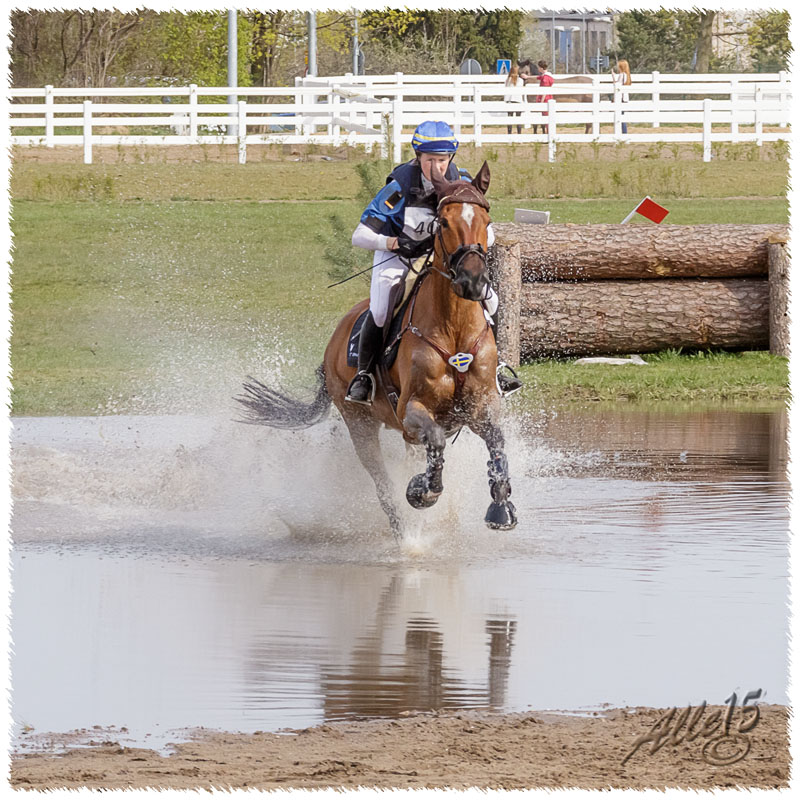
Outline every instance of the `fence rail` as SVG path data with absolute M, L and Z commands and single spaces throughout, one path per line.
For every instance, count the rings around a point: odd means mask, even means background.
M 540 103 L 536 83 L 523 88 L 505 88 L 502 76 L 339 76 L 335 78 L 298 79 L 296 87 L 185 87 L 74 89 L 47 87 L 9 90 L 12 145 L 84 145 L 84 162 L 91 163 L 93 146 L 221 144 L 237 144 L 240 164 L 246 162 L 248 145 L 317 143 L 321 145 L 379 147 L 382 155 L 400 162 L 403 145 L 410 143 L 414 127 L 427 118 L 443 119 L 453 126 L 459 140 L 473 145 L 546 142 L 550 161 L 555 160 L 559 142 L 701 142 L 704 160 L 711 160 L 713 142 L 766 142 L 788 139 L 792 90 L 786 72 L 772 75 L 635 75 L 627 101 L 605 75 L 575 76 L 576 83 L 557 83 L 546 90 L 554 99 Z M 652 128 L 651 132 L 622 133 L 622 123 Z M 518 126 L 541 128 L 543 133 L 512 133 Z M 217 102 L 236 94 L 238 103 Z M 130 128 L 146 129 L 135 133 Z

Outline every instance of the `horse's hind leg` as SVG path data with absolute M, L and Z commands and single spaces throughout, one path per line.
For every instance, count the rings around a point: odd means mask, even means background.
M 397 539 L 401 538 L 400 519 L 392 498 L 392 485 L 386 470 L 380 446 L 378 434 L 380 427 L 380 423 L 368 416 L 359 408 L 355 413 L 343 415 L 360 462 L 372 478 L 375 484 L 380 505 L 388 517 L 392 535 Z
M 418 509 L 429 507 L 436 503 L 443 490 L 442 475 L 444 460 L 443 454 L 446 441 L 445 433 L 442 427 L 436 423 L 433 417 L 425 406 L 417 400 L 411 400 L 406 407 L 403 423 L 406 435 L 411 439 L 424 445 L 426 449 L 427 464 L 425 473 L 416 474 L 408 484 L 406 495 L 409 504 Z
M 483 438 L 489 451 L 490 459 L 487 465 L 488 469 L 489 485 L 492 500 L 485 517 L 485 522 L 489 528 L 499 530 L 512 530 L 517 524 L 517 519 L 515 507 L 509 498 L 511 491 L 508 463 L 504 450 L 505 445 L 504 438 L 501 428 L 489 418 L 479 423 L 471 424 L 474 432 Z

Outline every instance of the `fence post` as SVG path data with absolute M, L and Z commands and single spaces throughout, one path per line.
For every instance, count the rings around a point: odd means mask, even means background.
M 295 124 L 295 136 L 301 136 L 303 132 L 302 129 L 302 93 L 297 90 L 302 86 L 302 77 L 295 77 L 295 81 L 294 104 L 295 108 L 294 112 Z
M 92 164 L 92 100 L 85 100 L 83 104 L 83 131 L 84 153 L 84 164 Z
M 711 161 L 712 154 L 711 143 L 711 101 L 708 97 L 703 100 L 703 161 L 707 162 Z
M 453 94 L 454 110 L 454 132 L 457 139 L 460 139 L 461 133 L 461 117 L 460 106 L 462 94 L 460 90 L 455 90 Z
M 198 135 L 197 112 L 198 97 L 196 84 L 190 84 L 189 89 L 189 103 L 190 107 L 189 116 L 189 131 L 190 139 L 194 142 L 196 142 Z
M 400 164 L 402 156 L 402 144 L 401 140 L 402 126 L 402 96 L 397 96 L 392 104 L 392 131 L 393 153 L 393 160 L 395 164 Z
M 652 128 L 660 128 L 659 114 L 660 92 L 660 71 L 653 71 L 652 76 L 652 93 L 653 117 Z
M 622 96 L 622 92 L 620 89 L 619 91 L 615 91 L 613 96 L 614 100 L 613 132 L 615 137 L 621 136 Z
M 763 143 L 763 121 L 762 110 L 761 108 L 763 95 L 761 86 L 757 86 L 755 90 L 755 117 L 754 115 L 755 128 L 756 144 L 760 147 Z
M 473 117 L 474 139 L 474 145 L 477 149 L 482 147 L 482 124 L 480 115 L 481 113 L 481 90 L 479 84 L 473 84 L 473 98 L 474 110 Z
M 593 89 L 592 96 L 592 135 L 597 138 L 600 134 L 600 83 L 598 75 L 592 75 L 592 82 Z
M 341 128 L 338 119 L 340 111 L 341 98 L 337 91 L 339 86 L 334 84 L 329 96 L 329 100 L 331 104 L 330 117 L 330 121 L 328 127 L 328 134 L 333 136 L 333 146 L 340 146 Z
M 370 109 L 365 112 L 365 126 L 370 129 L 375 129 L 375 113 Z M 365 143 L 365 152 L 369 154 L 373 151 L 374 144 L 372 140 L 367 139 Z
M 556 99 L 551 99 L 547 101 L 548 119 L 547 127 L 548 145 L 548 158 L 549 162 L 555 162 L 556 158 Z
M 238 104 L 237 135 L 238 133 L 238 154 L 239 164 L 246 164 L 246 101 L 239 99 Z
M 738 79 L 734 76 L 731 80 L 730 92 L 731 112 L 731 141 L 734 143 L 738 142 L 739 138 L 738 107 Z
M 779 73 L 779 82 L 780 96 L 779 94 L 780 104 L 782 109 L 786 108 L 787 94 L 786 90 L 787 78 L 787 74 L 785 70 L 781 70 Z M 785 118 L 780 123 L 780 127 L 783 128 L 787 127 L 787 122 Z
M 392 110 L 389 106 L 391 101 L 385 97 L 381 99 L 381 109 L 380 120 L 382 137 L 381 135 L 380 151 L 381 159 L 386 160 L 389 156 L 389 142 L 390 136 L 389 121 Z
M 55 146 L 54 135 L 54 110 L 53 106 L 54 102 L 52 85 L 45 85 L 45 143 L 48 148 L 52 148 Z

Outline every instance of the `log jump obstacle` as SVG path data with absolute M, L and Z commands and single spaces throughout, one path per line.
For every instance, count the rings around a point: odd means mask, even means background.
M 671 348 L 708 349 L 767 349 L 788 356 L 788 226 L 779 224 L 633 225 L 605 224 L 586 225 L 574 224 L 535 225 L 495 223 L 496 240 L 490 260 L 493 282 L 501 299 L 497 335 L 500 358 L 515 366 L 527 358 L 642 353 Z

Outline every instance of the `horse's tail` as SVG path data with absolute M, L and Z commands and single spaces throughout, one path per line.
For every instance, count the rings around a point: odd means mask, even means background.
M 244 406 L 244 418 L 240 421 L 252 424 L 261 424 L 276 428 L 295 430 L 311 427 L 324 419 L 331 405 L 331 398 L 327 391 L 324 364 L 316 369 L 317 388 L 316 395 L 311 402 L 306 403 L 283 392 L 271 389 L 261 382 L 249 376 L 244 385 L 244 394 L 235 399 Z

